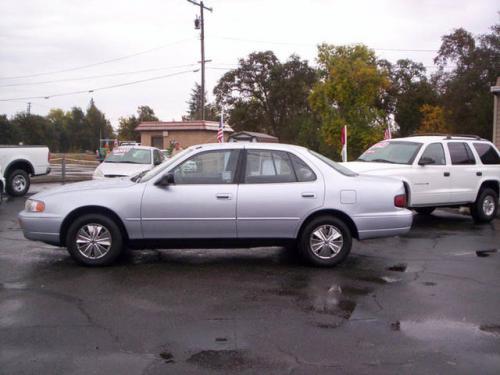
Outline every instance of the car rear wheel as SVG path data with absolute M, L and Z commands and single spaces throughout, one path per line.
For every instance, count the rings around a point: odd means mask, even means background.
M 111 264 L 119 257 L 123 250 L 123 236 L 118 226 L 115 221 L 104 215 L 98 214 L 88 214 L 79 218 L 72 223 L 68 231 L 66 242 L 67 248 L 70 254 L 78 263 L 88 266 L 106 266 Z
M 327 267 L 334 266 L 342 262 L 348 255 L 351 249 L 352 243 L 352 236 L 346 224 L 341 220 L 332 216 L 322 216 L 314 219 L 305 226 L 301 234 L 299 241 L 299 249 L 303 257 L 312 265 Z
M 473 218 L 476 222 L 482 223 L 489 222 L 495 218 L 498 208 L 498 195 L 493 189 L 485 188 L 480 191 L 476 201 L 471 208 L 471 214 Z
M 435 209 L 435 207 L 419 207 L 414 209 L 418 214 L 425 215 L 430 215 Z
M 7 178 L 6 187 L 7 193 L 12 196 L 24 196 L 28 192 L 30 185 L 30 181 L 28 173 L 22 169 L 18 169 L 9 174 Z

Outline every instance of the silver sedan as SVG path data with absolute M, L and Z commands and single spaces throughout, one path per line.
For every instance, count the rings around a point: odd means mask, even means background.
M 317 266 L 333 266 L 344 260 L 350 252 L 353 238 L 362 239 L 403 234 L 409 231 L 412 223 L 412 213 L 405 208 L 406 196 L 402 182 L 392 178 L 359 175 L 321 155 L 302 147 L 280 144 L 248 143 L 228 143 L 203 145 L 190 147 L 148 172 L 143 172 L 133 177 L 75 183 L 39 193 L 27 200 L 25 208 L 18 216 L 26 238 L 66 247 L 73 258 L 81 264 L 92 266 L 110 265 L 126 248 L 211 247 L 244 247 L 260 245 L 296 245 L 305 260 Z

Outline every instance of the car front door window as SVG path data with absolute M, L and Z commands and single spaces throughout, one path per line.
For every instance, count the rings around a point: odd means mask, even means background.
M 421 161 L 427 158 L 434 161 L 432 164 L 435 165 L 446 165 L 446 161 L 443 146 L 439 143 L 434 143 L 429 145 L 428 145 L 421 157 L 420 159 Z

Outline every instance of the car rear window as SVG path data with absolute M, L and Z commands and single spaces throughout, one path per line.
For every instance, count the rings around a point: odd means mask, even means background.
M 482 164 L 500 164 L 500 157 L 497 151 L 493 146 L 485 143 L 474 143 L 473 145 L 481 160 Z
M 451 160 L 453 165 L 463 165 L 476 164 L 473 154 L 469 147 L 466 143 L 462 142 L 449 142 L 448 147 L 450 154 Z
M 358 175 L 358 174 L 345 167 L 338 163 L 326 157 L 325 156 L 311 150 L 308 150 L 310 153 L 335 170 L 340 173 L 346 176 L 353 177 Z

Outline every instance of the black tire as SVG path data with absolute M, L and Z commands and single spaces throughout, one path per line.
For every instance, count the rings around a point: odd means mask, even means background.
M 18 169 L 11 172 L 7 177 L 6 186 L 6 190 L 8 194 L 15 197 L 24 196 L 28 192 L 30 185 L 30 180 L 29 175 L 26 171 L 21 169 Z
M 331 216 L 318 216 L 305 225 L 301 233 L 299 240 L 299 250 L 303 258 L 309 263 L 315 266 L 326 267 L 331 267 L 343 262 L 350 252 L 352 245 L 352 236 L 346 224 L 339 218 Z M 311 245 L 311 241 L 317 241 L 319 247 L 320 239 L 312 234 L 320 228 L 326 228 L 328 228 L 328 226 L 333 227 L 341 236 L 342 243 L 339 250 L 335 253 L 327 246 L 323 246 L 319 251 L 315 252 Z M 324 257 L 321 256 L 322 252 Z
M 475 203 L 470 207 L 471 214 L 474 220 L 479 223 L 486 223 L 492 221 L 496 216 L 498 208 L 498 195 L 493 189 L 489 188 L 482 188 L 479 193 Z
M 432 214 L 432 213 L 435 209 L 435 207 L 421 207 L 413 209 L 419 214 L 424 215 L 428 215 Z
M 123 235 L 119 227 L 115 221 L 107 216 L 100 214 L 87 214 L 75 220 L 69 228 L 66 238 L 66 246 L 68 251 L 75 261 L 86 266 L 108 266 L 115 262 L 122 253 L 124 248 Z M 99 227 L 105 228 L 99 231 L 103 236 L 101 239 L 101 248 L 96 245 L 90 248 L 89 253 L 85 254 L 84 250 L 85 243 L 79 247 L 77 243 L 77 238 L 79 234 L 85 234 L 88 238 L 92 238 L 92 233 L 88 232 L 89 226 L 94 228 L 95 233 Z M 102 245 L 106 243 L 103 239 L 109 236 L 104 237 L 107 231 L 111 239 L 109 247 Z M 100 241 L 98 235 L 96 240 L 93 244 Z M 103 246 L 107 251 L 100 251 Z

